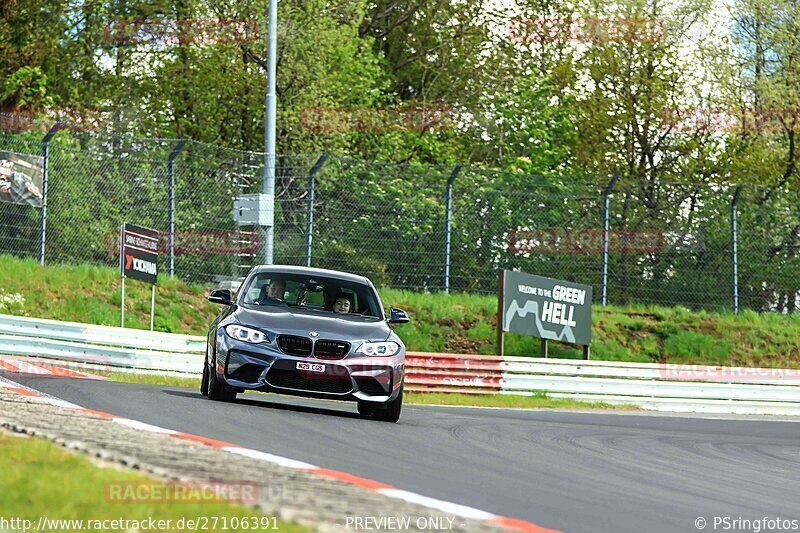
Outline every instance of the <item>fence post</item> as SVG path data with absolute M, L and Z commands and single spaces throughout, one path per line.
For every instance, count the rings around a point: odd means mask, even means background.
M 317 161 L 309 172 L 308 180 L 309 178 L 307 200 L 307 216 L 306 239 L 306 251 L 305 258 L 307 267 L 311 267 L 312 240 L 313 222 L 314 216 L 313 211 L 314 207 L 315 187 L 315 175 L 324 164 L 329 156 L 324 153 Z
M 175 273 L 174 264 L 174 257 L 175 213 L 175 186 L 174 161 L 187 143 L 186 139 L 180 141 L 173 151 L 171 151 L 168 160 L 169 192 L 169 210 L 168 233 L 168 247 L 169 275 L 173 278 Z
M 617 181 L 619 176 L 615 175 L 604 190 L 604 226 L 602 244 L 602 292 L 601 302 L 603 306 L 607 306 L 608 267 L 609 253 L 609 241 L 608 237 L 609 227 L 610 195 Z
M 731 204 L 731 217 L 732 239 L 733 285 L 733 304 L 734 314 L 738 315 L 739 309 L 739 291 L 738 268 L 738 242 L 737 219 L 737 206 L 742 186 L 738 186 L 735 190 Z
M 504 327 L 503 318 L 505 307 L 505 294 L 504 290 L 505 278 L 505 270 L 501 268 L 498 272 L 498 306 L 496 326 L 497 332 L 496 353 L 500 356 L 504 356 Z
M 42 141 L 42 155 L 43 159 L 42 174 L 42 202 L 39 219 L 39 232 L 38 261 L 44 267 L 45 261 L 46 228 L 47 222 L 48 186 L 49 168 L 49 144 L 52 139 L 63 126 L 61 122 L 56 122 L 50 129 Z
M 449 294 L 450 280 L 451 244 L 451 229 L 452 207 L 452 188 L 455 180 L 463 167 L 463 165 L 457 165 L 451 173 L 446 184 L 445 201 L 446 205 L 445 234 L 444 280 L 444 292 Z

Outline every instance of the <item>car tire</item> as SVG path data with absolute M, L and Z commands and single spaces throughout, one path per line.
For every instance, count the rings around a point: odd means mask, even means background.
M 210 373 L 209 371 L 208 354 L 209 348 L 207 343 L 206 355 L 205 355 L 204 359 L 201 384 L 200 391 L 203 396 L 208 396 L 209 382 L 209 377 Z
M 375 420 L 396 423 L 399 419 L 402 406 L 403 390 L 402 385 L 397 398 L 384 404 L 383 406 L 378 406 L 372 407 L 372 415 Z
M 358 404 L 358 413 L 363 416 L 368 416 L 372 415 L 373 412 L 372 405 L 366 402 L 363 402 L 359 401 Z
M 235 400 L 237 393 L 234 389 L 225 384 L 220 382 L 216 374 L 216 355 L 214 353 L 211 367 L 207 367 L 209 376 L 208 385 L 208 398 L 215 401 L 230 402 Z

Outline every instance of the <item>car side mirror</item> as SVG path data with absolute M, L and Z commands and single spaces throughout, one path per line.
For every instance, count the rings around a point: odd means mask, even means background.
M 218 289 L 211 292 L 208 298 L 209 301 L 215 303 L 230 306 L 233 302 L 231 291 L 226 289 Z
M 388 320 L 389 324 L 400 324 L 407 323 L 411 320 L 408 315 L 404 310 L 394 308 L 390 308 L 390 316 Z

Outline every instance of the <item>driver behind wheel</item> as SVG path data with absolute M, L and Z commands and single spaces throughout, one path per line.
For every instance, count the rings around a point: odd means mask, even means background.
M 259 305 L 287 305 L 283 300 L 286 289 L 286 281 L 280 278 L 272 279 L 269 285 L 262 286 L 258 301 Z

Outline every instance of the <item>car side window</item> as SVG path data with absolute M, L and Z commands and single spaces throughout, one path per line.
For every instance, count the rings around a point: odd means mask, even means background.
M 258 277 L 248 286 L 244 301 L 246 304 L 258 303 L 258 301 L 262 296 L 262 292 L 265 292 L 270 282 L 270 278 Z
M 261 290 L 262 284 L 259 280 L 258 282 L 252 284 L 248 290 L 246 298 L 246 302 L 252 302 L 256 301 L 259 297 Z

